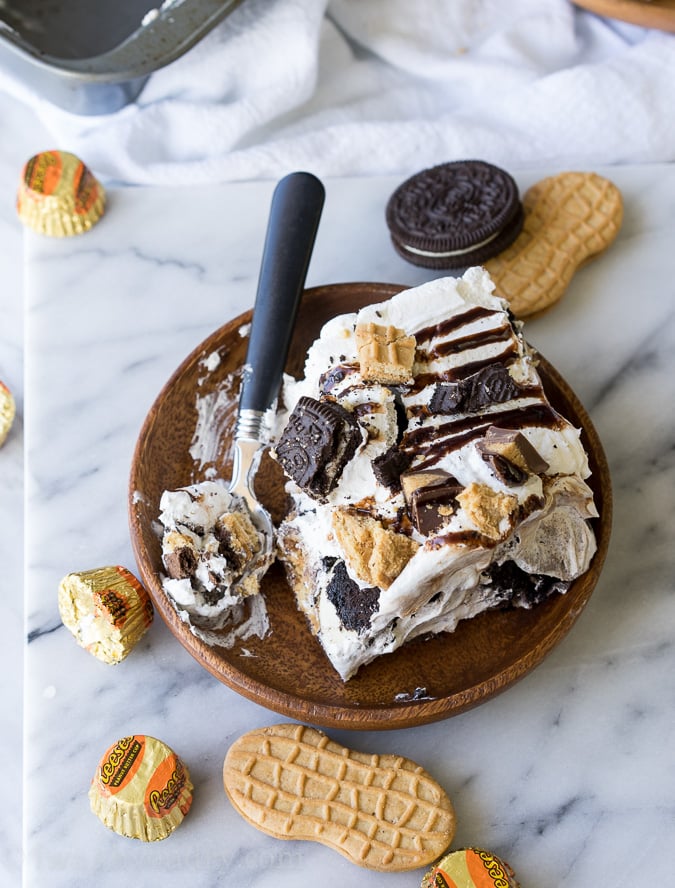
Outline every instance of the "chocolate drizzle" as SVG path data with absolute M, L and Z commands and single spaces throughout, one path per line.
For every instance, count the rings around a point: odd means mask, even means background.
M 320 376 L 319 383 L 320 391 L 324 394 L 329 394 L 335 386 L 343 382 L 348 376 L 358 372 L 359 366 L 358 362 L 345 362 L 332 367 L 325 373 Z
M 481 306 L 475 306 L 461 313 L 451 316 L 435 325 L 429 326 L 419 330 L 414 333 L 418 347 L 423 343 L 445 336 L 458 329 L 480 319 L 494 316 L 499 317 L 501 313 L 489 308 Z
M 424 461 L 416 464 L 416 468 L 422 469 L 432 465 L 445 455 L 455 451 L 474 440 L 482 436 L 491 425 L 503 428 L 522 428 L 528 426 L 555 428 L 560 426 L 561 418 L 553 408 L 544 403 L 536 403 L 483 415 L 465 416 L 434 426 L 427 426 L 409 431 L 404 437 L 400 447 L 422 455 Z

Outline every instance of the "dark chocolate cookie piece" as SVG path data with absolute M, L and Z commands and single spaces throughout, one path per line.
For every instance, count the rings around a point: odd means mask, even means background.
M 503 403 L 517 397 L 520 388 L 510 375 L 506 366 L 499 362 L 494 362 L 465 378 L 454 382 L 438 382 L 432 393 L 429 405 L 430 412 L 444 415 L 458 412 L 474 413 L 495 403 Z
M 332 575 L 326 590 L 327 597 L 334 606 L 340 618 L 342 624 L 346 629 L 359 632 L 369 627 L 371 617 L 377 608 L 379 600 L 380 589 L 376 587 L 360 588 L 358 584 L 349 577 L 344 562 L 338 560 L 333 568 Z
M 403 182 L 390 197 L 386 209 L 386 220 L 394 247 L 402 257 L 414 264 L 434 269 L 459 268 L 482 263 L 507 248 L 517 237 L 523 227 L 523 211 L 517 186 L 510 174 L 494 165 L 481 160 L 465 160 L 443 164 L 421 171 Z
M 302 397 L 292 412 L 276 448 L 276 458 L 288 476 L 294 480 L 298 486 L 315 497 L 324 498 L 336 485 L 346 464 L 352 457 L 362 439 L 360 427 L 353 415 L 333 401 L 318 401 L 309 397 Z
M 564 594 L 571 584 L 553 577 L 541 574 L 528 574 L 511 561 L 505 561 L 501 565 L 493 564 L 484 574 L 485 582 L 498 588 L 504 604 L 528 609 L 540 603 L 554 594 Z

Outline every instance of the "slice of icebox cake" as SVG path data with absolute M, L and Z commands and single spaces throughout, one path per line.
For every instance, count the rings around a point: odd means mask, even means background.
M 486 270 L 474 266 L 460 278 L 445 277 L 399 293 L 387 301 L 329 320 L 308 352 L 303 380 L 285 378 L 272 451 L 287 475 L 292 508 L 278 529 L 277 548 L 300 608 L 334 668 L 346 682 L 362 666 L 418 635 L 454 630 L 458 622 L 497 606 L 533 607 L 553 593 L 563 593 L 588 567 L 597 545 L 589 519 L 598 516 L 586 479 L 590 473 L 579 430 L 552 408 L 541 386 L 536 355 L 522 338 L 521 324 L 510 315 L 507 303 L 493 295 L 494 286 Z

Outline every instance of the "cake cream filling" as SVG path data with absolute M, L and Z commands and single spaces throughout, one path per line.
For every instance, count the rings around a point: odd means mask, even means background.
M 496 232 L 484 239 L 467 247 L 448 251 L 431 251 L 418 248 L 408 244 L 398 243 L 402 248 L 411 253 L 426 257 L 433 257 L 444 258 L 465 255 L 473 252 L 494 241 L 503 229 L 498 229 Z
M 307 616 L 333 666 L 345 681 L 365 664 L 420 634 L 454 630 L 458 623 L 504 601 L 504 591 L 486 579 L 491 568 L 511 561 L 527 574 L 542 574 L 567 583 L 587 570 L 597 545 L 588 519 L 598 515 L 586 479 L 591 472 L 578 430 L 549 407 L 541 388 L 534 355 L 520 335 L 520 324 L 509 319 L 506 303 L 492 295 L 493 283 L 483 268 L 471 268 L 460 278 L 442 278 L 403 292 L 385 302 L 329 320 L 308 352 L 303 380 L 284 379 L 283 404 L 274 434 L 278 435 L 289 412 L 302 396 L 333 399 L 356 415 L 365 432 L 362 443 L 323 502 L 318 502 L 289 481 L 287 486 L 294 508 L 280 529 L 280 554 L 289 545 L 295 551 L 294 584 L 298 604 Z M 516 500 L 519 509 L 499 522 L 498 538 L 467 544 L 465 535 L 477 535 L 472 516 L 462 507 L 456 508 L 430 540 L 413 527 L 408 532 L 420 546 L 390 585 L 381 591 L 367 627 L 348 629 L 327 592 L 334 560 L 344 561 L 349 579 L 362 589 L 367 586 L 334 535 L 332 520 L 335 509 L 349 508 L 390 524 L 406 510 L 405 499 L 376 480 L 371 461 L 397 442 L 411 454 L 411 470 L 420 467 L 445 470 L 464 487 L 477 484 Z M 357 322 L 394 326 L 416 336 L 417 344 L 412 386 L 395 388 L 364 381 L 359 374 L 354 332 Z M 476 367 L 496 362 L 505 365 L 518 393 L 504 402 L 489 403 L 478 411 L 441 416 L 425 410 L 437 382 L 465 377 Z M 509 429 L 512 423 L 549 465 L 544 472 L 528 474 L 521 484 L 507 484 L 483 457 L 476 445 L 492 424 Z M 401 404 L 408 420 L 401 430 Z M 540 405 L 546 420 L 537 420 Z M 337 367 L 343 368 L 337 376 L 330 372 Z

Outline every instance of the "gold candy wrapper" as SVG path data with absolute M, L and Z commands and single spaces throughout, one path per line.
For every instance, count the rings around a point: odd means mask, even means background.
M 420 888 L 520 888 L 513 871 L 507 863 L 489 852 L 479 848 L 466 848 L 448 854 L 438 861 L 425 875 Z
M 134 575 L 121 566 L 110 566 L 82 572 L 69 574 L 61 581 L 58 591 L 58 606 L 62 621 L 80 645 L 100 660 L 109 664 L 116 664 L 122 661 L 145 633 L 153 619 L 153 607 L 147 592 Z
M 187 767 L 167 745 L 153 737 L 142 735 L 135 735 L 121 738 L 105 752 L 99 763 L 88 793 L 91 809 L 106 827 L 121 835 L 147 842 L 165 840 L 180 824 L 191 807 L 193 787 Z
M 4 443 L 11 428 L 15 417 L 15 403 L 11 392 L 4 383 L 0 380 L 0 447 Z
M 22 222 L 36 232 L 53 237 L 66 237 L 87 232 L 103 215 L 106 197 L 104 188 L 80 159 L 71 153 L 53 150 L 41 152 L 30 159 L 23 168 L 17 199 L 17 212 Z

